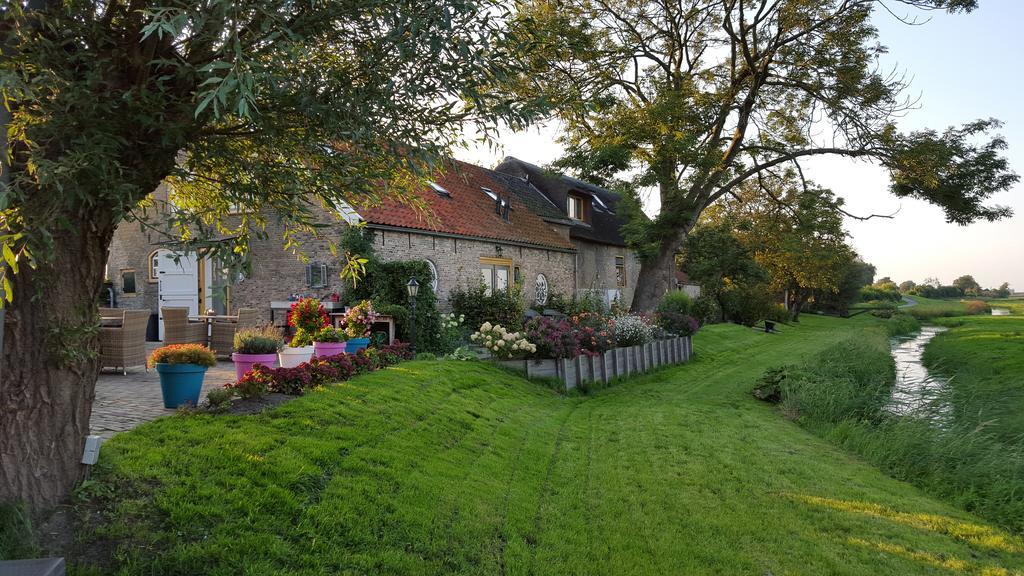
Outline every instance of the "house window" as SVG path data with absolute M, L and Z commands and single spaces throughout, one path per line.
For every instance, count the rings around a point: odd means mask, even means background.
M 523 283 L 523 278 L 520 266 L 515 266 L 513 270 L 513 281 L 515 286 L 521 286 Z
M 569 195 L 568 200 L 567 209 L 569 217 L 576 220 L 584 221 L 584 201 L 580 196 Z
M 509 286 L 510 276 L 512 269 L 512 260 L 493 258 L 480 258 L 481 281 L 485 288 L 488 295 L 492 294 L 496 290 L 507 290 Z
M 438 287 L 438 272 L 435 264 L 431 260 L 427 259 L 425 262 L 429 269 L 431 276 L 431 287 L 436 294 Z
M 312 263 L 306 266 L 306 282 L 308 287 L 313 288 L 323 288 L 328 286 L 329 279 L 328 276 L 328 268 L 326 264 L 318 263 Z
M 536 295 L 535 302 L 537 306 L 542 306 L 546 304 L 548 300 L 549 292 L 548 282 L 546 276 L 542 273 L 537 275 L 535 287 L 536 289 Z
M 165 264 L 170 261 L 167 250 L 159 249 L 150 253 L 148 267 L 148 282 L 153 283 L 158 282 L 158 276 L 161 264 Z
M 625 256 L 615 256 L 615 263 L 616 285 L 620 288 L 627 286 L 626 285 Z
M 121 276 L 122 294 L 127 295 L 135 295 L 137 290 L 136 285 L 136 277 L 135 270 L 131 269 L 121 269 Z

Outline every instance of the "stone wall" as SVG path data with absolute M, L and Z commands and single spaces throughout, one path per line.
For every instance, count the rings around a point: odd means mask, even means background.
M 574 239 L 578 252 L 578 275 L 577 280 L 578 290 L 598 290 L 603 291 L 616 289 L 616 256 L 622 256 L 625 265 L 626 277 L 625 286 L 621 288 L 622 298 L 622 303 L 627 306 L 631 303 L 636 282 L 638 277 L 640 264 L 633 251 L 627 248 Z
M 519 268 L 523 284 L 523 294 L 526 305 L 532 305 L 536 297 L 536 282 L 538 274 L 544 274 L 547 280 L 549 292 L 571 293 L 574 289 L 575 253 L 550 250 L 513 245 L 496 241 L 485 241 L 446 237 L 403 231 L 379 230 L 375 230 L 375 244 L 378 256 L 386 260 L 430 260 L 438 270 L 438 285 L 436 290 L 441 308 L 447 310 L 447 299 L 452 290 L 457 287 L 476 286 L 480 281 L 480 258 L 498 258 L 512 260 L 512 266 Z
M 113 284 L 118 307 L 130 309 L 148 309 L 157 311 L 158 287 L 156 281 L 149 280 L 149 258 L 151 253 L 158 248 L 159 236 L 154 232 L 144 228 L 137 222 L 123 222 L 116 230 L 108 253 L 107 268 L 107 277 Z M 167 197 L 166 184 L 162 184 L 152 195 L 153 206 L 148 207 L 144 213 L 155 219 L 162 215 Z M 125 294 L 121 276 L 123 270 L 134 270 L 136 278 L 136 290 L 134 294 Z
M 581 289 L 615 289 L 615 256 L 625 256 L 627 280 L 622 299 L 627 305 L 631 300 L 639 265 L 632 252 L 625 248 L 574 240 L 579 253 L 566 252 L 521 246 L 500 242 L 442 236 L 403 230 L 375 229 L 375 245 L 377 253 L 383 260 L 429 260 L 438 271 L 438 300 L 442 309 L 447 309 L 447 299 L 453 288 L 471 286 L 480 281 L 480 258 L 499 258 L 511 260 L 512 266 L 518 268 L 523 284 L 524 305 L 532 305 L 536 297 L 537 276 L 542 273 L 546 277 L 549 291 L 570 295 Z M 344 223 L 337 223 L 320 231 L 318 237 L 302 233 L 297 237 L 303 253 L 311 261 L 328 265 L 328 285 L 323 288 L 309 288 L 306 282 L 306 264 L 294 254 L 283 249 L 283 226 L 267 222 L 266 239 L 253 239 L 250 244 L 252 265 L 251 273 L 231 286 L 231 307 L 234 312 L 243 307 L 256 308 L 265 322 L 270 320 L 270 301 L 286 300 L 291 293 L 322 298 L 344 290 L 344 283 L 338 276 L 340 262 L 330 249 L 330 242 L 338 242 Z M 116 232 L 108 261 L 109 274 L 118 292 L 118 305 L 125 308 L 158 310 L 157 283 L 148 281 L 149 255 L 158 248 L 156 235 L 142 230 L 138 224 L 124 223 Z M 121 269 L 134 269 L 136 273 L 136 295 L 122 294 L 120 273 Z

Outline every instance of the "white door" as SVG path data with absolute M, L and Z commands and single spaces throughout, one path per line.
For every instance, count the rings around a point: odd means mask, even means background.
M 158 282 L 158 308 L 169 307 L 188 307 L 190 315 L 199 315 L 199 288 L 198 284 L 199 274 L 198 260 L 194 253 L 181 256 L 176 263 L 173 258 L 174 253 L 168 250 L 160 250 L 154 256 L 154 265 Z M 162 342 L 164 337 L 163 312 L 159 312 L 159 337 Z

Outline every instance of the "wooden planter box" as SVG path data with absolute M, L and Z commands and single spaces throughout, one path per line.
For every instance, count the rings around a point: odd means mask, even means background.
M 585 382 L 599 382 L 606 383 L 613 379 L 626 377 L 651 371 L 660 367 L 688 362 L 692 355 L 692 337 L 678 337 L 660 340 L 637 346 L 615 348 L 597 356 L 581 356 L 570 359 L 499 360 L 494 363 L 519 371 L 529 378 L 553 377 L 563 381 L 566 390 L 570 390 Z

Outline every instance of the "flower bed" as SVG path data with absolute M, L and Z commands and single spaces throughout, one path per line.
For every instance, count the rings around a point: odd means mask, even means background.
M 562 380 L 568 390 L 589 381 L 606 383 L 613 379 L 649 371 L 660 366 L 685 362 L 692 356 L 692 335 L 699 327 L 693 317 L 677 315 L 669 319 L 671 326 L 682 328 L 676 333 L 666 333 L 662 317 L 637 314 L 623 314 L 610 318 L 594 312 L 584 312 L 568 318 L 537 317 L 529 321 L 522 332 L 510 332 L 502 326 L 486 323 L 472 336 L 472 340 L 486 349 L 494 362 L 523 371 L 527 377 L 553 377 Z
M 552 377 L 563 381 L 567 390 L 572 389 L 586 382 L 598 382 L 607 383 L 611 380 L 643 373 L 663 366 L 687 362 L 692 356 L 692 339 L 688 336 L 676 336 L 651 341 L 640 345 L 617 347 L 598 354 L 586 354 L 568 358 L 527 358 L 511 360 L 495 360 L 498 364 L 515 369 L 525 374 L 527 378 Z
M 363 349 L 354 354 L 342 354 L 326 357 L 316 358 L 292 368 L 270 368 L 263 365 L 257 365 L 236 382 L 223 386 L 244 398 L 257 398 L 268 393 L 281 393 L 291 395 L 300 395 L 309 389 L 328 384 L 347 380 L 356 375 L 384 368 L 412 358 L 411 350 L 409 344 L 396 342 L 389 346 Z

